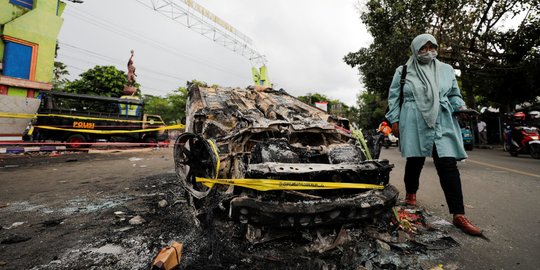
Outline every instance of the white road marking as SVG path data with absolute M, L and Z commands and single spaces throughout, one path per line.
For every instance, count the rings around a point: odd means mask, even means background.
M 521 171 L 508 168 L 491 164 L 473 160 L 469 159 L 466 159 L 470 162 L 485 166 L 503 170 L 515 173 L 533 177 L 540 178 L 540 175 Z

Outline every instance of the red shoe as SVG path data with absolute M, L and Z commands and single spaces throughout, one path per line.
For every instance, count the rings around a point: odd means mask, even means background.
M 474 225 L 463 215 L 454 215 L 453 222 L 454 225 L 459 228 L 464 232 L 470 235 L 475 236 L 482 236 L 482 230 Z
M 416 206 L 416 194 L 411 194 L 407 193 L 405 198 L 405 202 L 407 205 Z

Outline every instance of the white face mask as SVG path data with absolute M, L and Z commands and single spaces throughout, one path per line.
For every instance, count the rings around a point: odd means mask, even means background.
M 438 54 L 437 51 L 425 51 L 427 52 L 420 53 L 418 54 L 417 59 L 421 64 L 427 64 L 429 63 L 436 58 Z

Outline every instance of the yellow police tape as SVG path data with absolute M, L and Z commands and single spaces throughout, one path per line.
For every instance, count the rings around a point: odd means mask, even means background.
M 60 128 L 52 126 L 41 126 L 43 125 L 33 126 L 36 128 L 55 130 L 67 131 L 81 133 L 105 134 L 111 134 L 132 133 L 149 132 L 154 131 L 174 129 L 180 129 L 184 128 L 184 125 L 180 124 L 176 125 L 166 126 L 161 127 L 148 129 L 126 130 L 100 130 L 82 129 L 78 129 Z
M 196 182 L 199 182 L 211 188 L 215 184 L 231 185 L 240 186 L 261 191 L 278 190 L 308 190 L 331 189 L 384 189 L 383 185 L 366 184 L 356 183 L 326 182 L 295 181 L 287 180 L 259 179 L 216 179 L 196 177 Z
M 9 118 L 19 118 L 28 119 L 35 118 L 36 116 L 36 114 L 32 114 L 14 113 L 10 113 L 0 112 L 0 117 Z
M 107 121 L 118 122 L 139 123 L 162 124 L 165 122 L 160 121 L 151 121 L 131 120 L 117 119 L 109 118 L 89 117 L 58 114 L 32 114 L 14 113 L 10 113 L 0 112 L 0 117 L 9 118 L 17 118 L 30 119 L 35 118 L 39 116 L 44 117 L 56 117 L 76 119 L 87 120 L 94 120 Z
M 216 161 L 216 172 L 215 179 L 217 179 L 219 174 L 220 164 L 220 159 L 217 148 L 215 144 L 212 140 L 207 140 L 211 146 L 212 148 L 213 154 L 215 155 Z

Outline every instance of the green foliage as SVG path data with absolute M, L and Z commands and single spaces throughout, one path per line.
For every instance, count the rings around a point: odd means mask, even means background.
M 387 104 L 386 97 L 382 97 L 379 93 L 371 92 L 366 91 L 357 95 L 358 113 L 358 122 L 359 126 L 368 129 L 372 129 L 377 127 L 384 118 L 385 110 Z
M 125 73 L 113 66 L 97 66 L 80 74 L 80 78 L 67 84 L 65 88 L 65 92 L 113 97 L 119 97 L 123 95 L 124 86 L 127 82 L 127 78 Z M 137 89 L 137 94 L 140 95 L 139 84 L 135 82 L 135 86 Z
M 301 101 L 307 104 L 313 105 L 315 102 L 319 102 L 324 101 L 328 102 L 328 107 L 329 113 L 338 116 L 343 117 L 349 119 L 351 123 L 358 123 L 358 109 L 355 107 L 350 107 L 340 101 L 336 99 L 331 99 L 324 95 L 317 93 L 308 93 L 307 95 L 296 97 Z
M 208 87 L 208 84 L 207 83 L 203 81 L 199 81 L 195 79 L 194 79 L 189 82 L 188 81 L 188 86 L 193 85 L 199 86 L 202 87 Z M 215 86 L 214 84 L 212 87 Z
M 405 63 L 410 53 L 409 44 L 416 35 L 427 32 L 433 34 L 439 42 L 439 58 L 460 70 L 462 85 L 469 106 L 475 106 L 475 100 L 488 100 L 495 105 L 510 107 L 514 104 L 532 99 L 540 94 L 540 87 L 538 86 L 539 62 L 540 40 L 539 5 L 538 0 L 517 0 L 511 1 L 459 0 L 455 1 L 437 0 L 409 0 L 401 1 L 379 0 L 369 0 L 361 10 L 361 19 L 366 25 L 374 40 L 370 46 L 348 54 L 344 57 L 344 61 L 353 67 L 358 67 L 362 75 L 362 80 L 368 91 L 385 99 L 396 67 Z M 515 31 L 511 30 L 503 31 L 496 26 L 505 19 L 526 12 L 528 15 Z M 487 97 L 478 99 L 474 97 Z
M 186 110 L 186 104 L 188 93 L 187 88 L 183 87 L 179 87 L 178 89 L 169 94 L 165 97 L 154 96 L 150 95 L 144 95 L 145 105 L 145 113 L 150 114 L 156 114 L 161 116 L 165 123 L 171 124 L 176 123 L 180 123 L 185 116 Z
M 64 63 L 55 61 L 54 63 L 53 76 L 52 82 L 53 86 L 52 90 L 55 91 L 63 91 L 63 88 L 64 90 L 66 84 L 70 81 L 66 79 L 63 77 L 69 75 L 69 70 L 68 72 L 67 67 Z

